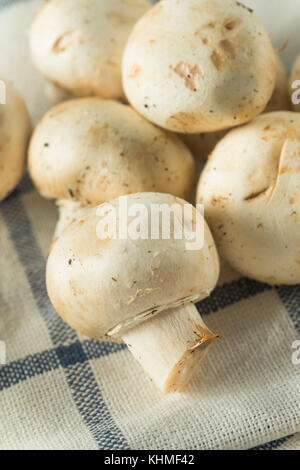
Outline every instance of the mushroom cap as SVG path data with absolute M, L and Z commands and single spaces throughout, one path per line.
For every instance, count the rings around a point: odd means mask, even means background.
M 161 239 L 119 239 L 100 239 L 97 235 L 97 225 L 100 220 L 96 208 L 90 208 L 89 213 L 83 219 L 75 221 L 65 230 L 53 247 L 47 263 L 47 287 L 50 299 L 57 311 L 69 325 L 84 334 L 96 339 L 109 339 L 118 340 L 124 331 L 142 321 L 147 320 L 162 311 L 207 297 L 215 286 L 219 275 L 219 261 L 213 238 L 201 214 L 197 212 L 204 227 L 204 247 L 195 252 L 186 249 L 186 239 Z M 141 205 L 142 220 L 147 220 L 154 204 L 164 204 L 169 207 L 176 203 L 180 208 L 187 202 L 170 195 L 155 193 L 141 193 L 125 197 L 129 212 L 137 204 Z M 109 203 L 114 207 L 119 207 L 120 198 Z M 197 211 L 193 206 L 193 221 Z
M 183 133 L 211 132 L 235 126 L 249 121 L 264 110 L 274 90 L 276 73 L 276 56 L 266 30 L 260 21 L 243 4 L 230 0 L 187 0 L 180 2 L 169 0 L 162 0 L 142 17 L 135 26 L 129 38 L 123 57 L 123 83 L 125 92 L 131 104 L 143 115 L 155 123 L 170 130 Z
M 17 185 L 23 176 L 26 164 L 26 157 L 27 147 L 31 131 L 31 121 L 25 104 L 23 100 L 13 87 L 5 82 L 6 94 L 6 104 L 0 104 L 0 201 L 4 199 Z
M 283 284 L 290 285 L 300 283 L 300 114 L 289 112 L 276 112 L 262 115 L 246 126 L 230 131 L 216 147 L 201 176 L 197 193 L 197 200 L 204 204 L 206 217 L 214 236 L 221 255 L 237 270 L 248 277 L 271 284 Z
M 179 134 L 185 144 L 190 150 L 195 158 L 199 160 L 206 160 L 217 144 L 226 134 L 227 130 L 214 132 L 197 134 Z M 278 54 L 277 56 L 277 69 L 275 89 L 271 98 L 264 112 L 268 112 L 290 110 L 290 100 L 288 90 L 288 78 L 285 67 Z
M 45 2 L 35 18 L 30 31 L 30 43 L 33 60 L 40 71 L 50 80 L 58 84 L 63 88 L 77 95 L 95 95 L 105 98 L 118 98 L 123 96 L 121 77 L 121 60 L 126 41 L 133 26 L 140 16 L 144 14 L 150 6 L 147 0 L 53 0 L 49 2 Z
M 294 65 L 293 66 L 290 80 L 290 84 L 291 86 L 294 81 L 300 81 L 300 54 L 295 61 Z M 292 106 L 295 112 L 300 112 L 300 104 L 293 104 L 292 102 Z M 295 90 L 290 88 L 290 94 L 293 94 Z M 298 100 L 300 96 L 298 92 Z M 299 86 L 297 88 L 299 91 Z
M 117 102 L 91 97 L 72 100 L 59 104 L 47 113 L 34 132 L 29 149 L 29 168 L 33 181 L 42 195 L 48 198 L 69 199 L 80 202 L 85 205 L 96 205 L 122 195 L 145 191 L 167 192 L 187 199 L 193 188 L 195 176 L 195 169 L 192 155 L 179 138 L 149 123 L 134 110 L 128 106 Z

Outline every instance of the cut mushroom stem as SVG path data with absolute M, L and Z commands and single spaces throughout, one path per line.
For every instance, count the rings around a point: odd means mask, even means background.
M 194 304 L 188 304 L 175 309 L 170 309 L 158 315 L 151 320 L 145 321 L 122 335 L 122 338 L 134 356 L 155 383 L 165 394 L 179 392 L 187 385 L 193 376 L 200 362 L 207 352 L 213 342 L 218 336 L 212 333 L 206 326 L 199 314 Z

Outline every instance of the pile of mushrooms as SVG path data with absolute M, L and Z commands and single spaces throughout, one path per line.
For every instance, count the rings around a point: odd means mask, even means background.
M 60 216 L 49 254 L 46 277 L 49 296 L 56 310 L 71 327 L 91 338 L 125 343 L 147 373 L 164 393 L 180 391 L 189 383 L 199 364 L 216 337 L 203 322 L 194 304 L 208 296 L 216 285 L 219 273 L 218 248 L 222 257 L 241 273 L 254 279 L 271 284 L 294 284 L 300 282 L 300 249 L 298 236 L 300 221 L 300 115 L 290 111 L 290 86 L 285 69 L 273 47 L 265 28 L 250 9 L 232 0 L 162 0 L 153 7 L 145 0 L 54 0 L 45 3 L 36 16 L 30 30 L 30 46 L 33 60 L 38 70 L 53 84 L 75 96 L 49 110 L 35 129 L 29 147 L 29 173 L 41 196 L 57 201 Z M 186 249 L 186 235 L 180 239 L 171 234 L 167 240 L 162 236 L 130 239 L 117 236 L 99 237 L 97 230 L 99 215 L 109 207 L 117 209 L 124 200 L 129 214 L 137 203 L 142 207 L 139 220 L 147 223 L 152 205 L 162 205 L 172 211 L 174 205 L 191 207 L 196 171 L 192 153 L 198 158 L 205 158 L 211 153 L 198 183 L 197 202 L 204 204 L 208 225 L 195 207 L 191 208 L 192 222 L 201 219 L 204 237 L 202 246 L 193 251 Z M 296 63 L 292 79 L 298 73 Z
M 4 102 L 0 104 L 0 202 L 4 199 L 13 191 L 20 181 L 25 171 L 26 163 L 27 146 L 31 132 L 31 123 L 27 109 L 23 100 L 13 87 L 1 79 L 1 93 Z

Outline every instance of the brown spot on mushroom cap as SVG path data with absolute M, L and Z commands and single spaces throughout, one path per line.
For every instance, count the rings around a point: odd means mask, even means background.
M 199 114 L 183 112 L 181 112 L 171 116 L 167 121 L 167 126 L 169 126 L 169 124 L 179 132 L 180 132 L 183 127 L 187 133 L 188 132 L 192 131 L 193 127 L 196 126 L 199 120 Z
M 203 122 L 207 127 L 207 132 L 211 132 L 214 128 L 217 120 L 219 123 L 219 129 L 224 129 L 228 126 L 224 125 L 223 116 L 214 115 L 213 109 L 212 112 L 209 112 L 209 116 L 213 116 L 211 120 L 209 119 L 208 115 L 199 111 L 197 112 L 180 112 L 172 115 L 167 119 L 165 124 L 167 128 L 172 128 L 176 132 L 184 133 L 188 133 L 192 134 L 197 132 L 197 129 L 199 125 L 199 122 Z
M 289 203 L 290 205 L 294 205 L 298 203 L 299 202 L 299 198 L 298 195 L 294 194 L 296 195 L 291 195 L 289 198 Z
M 217 50 L 213 50 L 212 54 L 211 55 L 211 60 L 213 64 L 218 71 L 223 71 L 226 66 L 226 60 L 223 54 L 222 54 Z
M 237 51 L 237 47 L 233 41 L 229 39 L 223 39 L 225 40 L 221 40 L 219 44 L 221 48 L 225 53 L 228 56 L 232 59 L 234 59 L 236 56 Z
M 226 21 L 224 25 L 226 29 L 230 30 L 234 29 L 235 26 L 237 22 L 237 18 L 235 17 L 231 19 Z
M 135 64 L 132 69 L 133 70 L 129 73 L 128 77 L 131 78 L 136 78 L 140 73 L 142 69 L 141 68 L 138 64 Z
M 219 205 L 227 201 L 228 201 L 229 198 L 228 197 L 218 196 L 212 196 L 210 200 L 211 204 L 214 206 Z
M 220 71 L 224 70 L 227 65 L 229 65 L 229 60 L 231 59 L 235 59 L 237 52 L 237 47 L 234 42 L 230 39 L 224 39 L 219 42 L 219 44 L 220 50 L 216 49 L 214 49 L 211 55 L 211 60 L 214 65 L 218 71 Z
M 171 66 L 170 68 L 178 75 L 185 80 L 185 86 L 190 89 L 194 91 L 198 90 L 200 86 L 200 77 L 204 77 L 203 71 L 202 70 L 199 64 L 192 65 L 184 61 L 182 61 L 176 65 L 176 67 Z

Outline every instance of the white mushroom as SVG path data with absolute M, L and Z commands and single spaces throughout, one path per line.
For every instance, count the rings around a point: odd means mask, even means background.
M 0 75 L 5 77 L 7 82 L 11 83 L 24 99 L 34 123 L 38 122 L 47 110 L 59 102 L 68 97 L 67 93 L 45 79 L 35 67 L 30 59 L 30 55 L 28 41 L 28 30 L 34 15 L 43 2 L 40 0 L 30 0 L 25 2 L 17 2 L 9 5 L 2 9 L 0 13 Z
M 56 310 L 69 325 L 78 331 L 97 340 L 124 341 L 133 354 L 160 389 L 165 393 L 180 391 L 185 387 L 193 375 L 200 360 L 205 354 L 216 337 L 205 325 L 193 303 L 207 297 L 216 285 L 219 273 L 219 263 L 214 241 L 204 220 L 194 207 L 173 196 L 155 193 L 142 193 L 123 197 L 127 203 L 127 216 L 138 203 L 139 209 L 139 221 L 141 225 L 148 224 L 153 205 L 160 205 L 171 209 L 175 205 L 183 210 L 185 205 L 191 207 L 193 221 L 201 219 L 201 227 L 204 231 L 204 244 L 195 251 L 189 251 L 186 244 L 187 238 L 176 239 L 171 229 L 169 239 L 148 237 L 133 239 L 121 236 L 117 225 L 115 235 L 106 239 L 99 237 L 98 224 L 100 219 L 96 208 L 91 208 L 82 219 L 70 225 L 55 243 L 49 257 L 47 265 L 47 287 L 50 298 Z M 120 198 L 109 203 L 116 211 L 120 206 Z M 129 217 L 128 227 L 135 221 Z M 159 234 L 163 228 L 160 222 Z
M 290 92 L 292 104 L 294 111 L 300 112 L 300 55 L 299 55 L 296 60 L 293 66 L 293 67 L 290 80 Z
M 50 80 L 76 95 L 95 95 L 105 98 L 118 98 L 123 96 L 120 65 L 123 51 L 131 29 L 140 16 L 144 14 L 151 5 L 145 0 L 53 0 L 44 3 L 34 20 L 30 34 L 30 43 L 33 60 L 40 71 Z
M 1 80 L 0 88 L 1 90 L 1 102 L 6 102 L 0 105 L 0 201 L 7 197 L 10 192 L 14 189 L 20 181 L 24 173 L 26 164 L 26 157 L 27 147 L 31 131 L 31 122 L 24 101 L 15 90 L 12 86 Z
M 217 144 L 226 134 L 228 130 L 215 132 L 196 134 L 179 134 L 183 141 L 190 150 L 196 159 L 201 160 L 206 160 Z M 264 113 L 268 112 L 290 110 L 290 99 L 288 91 L 288 77 L 283 63 L 277 54 L 277 71 L 275 88 L 271 98 L 264 112 Z
M 116 102 L 93 97 L 71 100 L 60 104 L 48 112 L 34 131 L 29 150 L 29 170 L 35 186 L 44 197 L 63 200 L 59 204 L 62 210 L 61 221 L 57 231 L 58 236 L 68 221 L 76 217 L 75 213 L 84 206 L 94 206 L 122 195 L 146 191 L 164 192 L 188 199 L 192 192 L 195 180 L 195 168 L 192 155 L 179 138 L 151 124 L 130 107 Z
M 173 131 L 185 133 L 211 132 L 229 128 L 249 121 L 262 112 L 266 106 L 274 90 L 276 74 L 276 57 L 271 42 L 263 25 L 245 6 L 232 0 L 188 0 L 182 1 L 162 0 L 138 21 L 129 38 L 123 57 L 123 83 L 125 92 L 131 104 L 143 115 L 156 124 Z
M 283 284 L 290 285 L 300 283 L 300 114 L 290 112 L 276 112 L 262 115 L 249 124 L 230 132 L 216 147 L 201 176 L 198 191 L 198 202 L 204 203 L 206 217 L 214 236 L 221 255 L 237 270 L 248 277 L 271 284 Z

